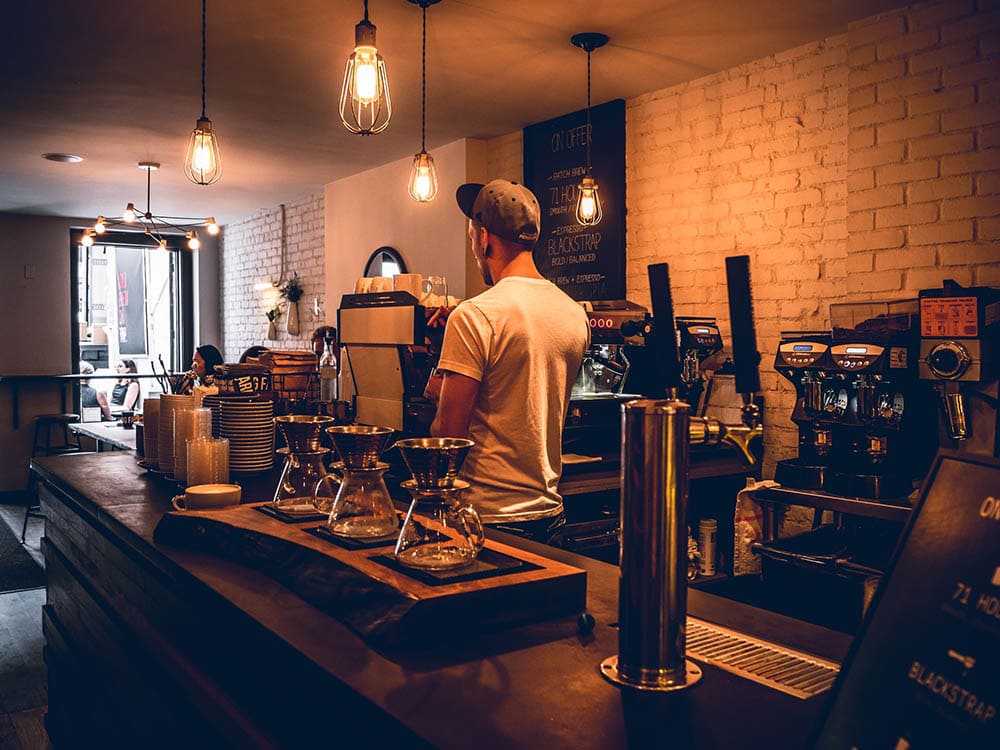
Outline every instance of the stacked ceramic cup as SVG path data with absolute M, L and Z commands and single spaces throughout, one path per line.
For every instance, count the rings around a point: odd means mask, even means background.
M 187 482 L 188 486 L 207 484 L 227 484 L 229 480 L 229 440 L 224 438 L 199 437 L 187 441 Z

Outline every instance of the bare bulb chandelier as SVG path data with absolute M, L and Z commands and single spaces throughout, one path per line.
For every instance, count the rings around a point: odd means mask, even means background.
M 221 230 L 213 217 L 199 219 L 156 215 L 152 213 L 150 206 L 151 173 L 159 169 L 160 164 L 155 162 L 139 162 L 138 167 L 147 172 L 147 199 L 145 212 L 138 211 L 133 203 L 129 202 L 121 217 L 109 219 L 99 215 L 93 227 L 83 230 L 81 244 L 90 247 L 109 229 L 125 228 L 131 231 L 141 229 L 154 245 L 166 250 L 169 236 L 183 236 L 189 249 L 198 250 L 201 244 L 198 234 L 198 229 L 204 229 L 211 235 L 218 235 Z
M 368 0 L 364 0 L 364 17 L 355 27 L 355 48 L 347 61 L 340 101 L 340 112 L 343 125 L 351 134 L 370 135 L 382 132 L 388 125 L 392 111 L 385 62 L 376 45 L 376 27 L 368 19 Z
M 189 140 L 185 163 L 185 174 L 194 184 L 207 185 L 215 183 L 221 178 L 223 169 L 218 137 L 211 120 L 206 116 L 206 58 L 207 0 L 202 0 L 202 54 L 201 77 L 202 111 Z
M 422 84 L 421 97 L 421 151 L 415 155 L 408 183 L 408 191 L 411 198 L 418 202 L 430 202 L 435 198 L 438 192 L 438 182 L 433 158 L 426 150 L 426 46 L 427 8 L 441 0 L 410 0 L 408 1 L 419 6 L 422 10 L 422 59 L 421 80 Z
M 599 33 L 588 32 L 576 34 L 571 37 L 571 43 L 587 52 L 587 101 L 586 172 L 578 188 L 576 215 L 577 223 L 586 226 L 598 225 L 602 218 L 602 211 L 597 184 L 592 174 L 591 153 L 592 128 L 591 123 L 591 55 L 592 51 L 605 45 L 609 40 L 609 36 Z

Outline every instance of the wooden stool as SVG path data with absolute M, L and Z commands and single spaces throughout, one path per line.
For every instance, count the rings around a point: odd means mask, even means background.
M 81 448 L 78 435 L 74 433 L 71 441 L 68 425 L 80 421 L 79 415 L 71 413 L 61 414 L 42 414 L 35 417 L 33 434 L 32 457 L 64 454 L 74 452 L 79 452 Z M 34 492 L 32 477 L 29 468 L 28 489 L 28 502 L 22 528 L 21 543 L 25 543 L 26 531 L 29 518 L 44 518 L 44 514 L 40 513 L 40 505 Z M 61 428 L 62 440 L 60 444 L 52 445 L 52 434 L 53 428 Z

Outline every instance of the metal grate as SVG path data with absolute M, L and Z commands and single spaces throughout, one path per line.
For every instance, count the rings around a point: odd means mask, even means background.
M 831 688 L 840 668 L 840 664 L 787 648 L 690 617 L 687 620 L 686 646 L 687 656 L 718 667 L 739 676 L 805 700 Z

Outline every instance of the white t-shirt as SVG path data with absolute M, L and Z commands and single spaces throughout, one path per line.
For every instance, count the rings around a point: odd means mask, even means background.
M 571 388 L 589 342 L 589 324 L 583 308 L 548 280 L 508 276 L 483 293 L 460 304 L 448 318 L 438 369 L 465 375 L 481 383 L 472 412 L 469 437 L 475 442 L 461 470 L 461 478 L 472 484 L 464 497 L 473 503 L 486 523 L 529 521 L 554 516 L 562 511 L 562 500 L 556 489 L 561 473 L 561 439 Z

